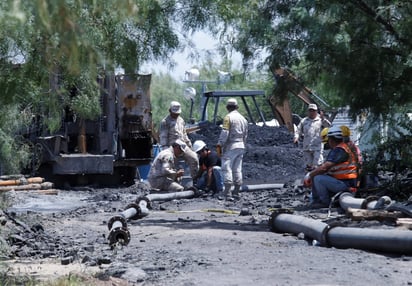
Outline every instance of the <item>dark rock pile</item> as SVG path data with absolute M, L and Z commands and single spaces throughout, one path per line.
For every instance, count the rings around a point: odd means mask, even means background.
M 293 135 L 284 127 L 257 126 L 250 124 L 246 152 L 244 157 L 243 166 L 244 183 L 249 184 L 272 183 L 286 183 L 304 176 L 302 156 L 302 150 L 293 144 Z M 209 124 L 200 130 L 194 133 L 188 134 L 193 143 L 196 140 L 203 140 L 211 149 L 215 148 L 221 129 L 218 125 Z
M 72 248 L 73 244 L 71 241 L 66 241 L 62 240 L 58 237 L 48 234 L 40 223 L 36 223 L 31 226 L 16 217 L 16 214 L 12 212 L 0 211 L 0 217 L 4 218 L 5 225 L 7 221 L 7 226 L 2 230 L 11 232 L 7 234 L 7 239 L 3 242 L 11 246 L 10 247 L 7 252 L 10 257 L 17 257 L 21 258 L 30 257 L 35 258 L 58 257 L 71 257 L 71 260 L 76 255 L 77 251 Z

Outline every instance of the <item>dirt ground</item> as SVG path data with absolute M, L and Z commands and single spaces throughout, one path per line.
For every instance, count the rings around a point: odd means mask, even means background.
M 307 202 L 304 189 L 296 185 L 304 174 L 300 148 L 292 144 L 291 136 L 284 128 L 252 126 L 244 162 L 244 185 L 275 184 L 280 187 L 242 192 L 240 201 L 227 202 L 205 195 L 192 198 L 163 201 L 153 201 L 148 215 L 139 219 L 127 221 L 127 229 L 130 234 L 130 242 L 126 245 L 119 243 L 111 247 L 108 242 L 109 232 L 108 225 L 112 218 L 120 214 L 134 202 L 149 192 L 147 185 L 141 181 L 127 188 L 107 189 L 88 187 L 59 190 L 57 195 L 40 195 L 33 192 L 8 192 L 3 196 L 10 206 L 0 212 L 0 246 L 8 245 L 1 258 L 0 267 L 11 276 L 25 275 L 41 280 L 49 280 L 75 272 L 85 278 L 84 285 L 319 285 L 412 285 L 412 255 L 373 252 L 360 249 L 340 249 L 320 246 L 317 242 L 301 234 L 297 235 L 272 232 L 269 220 L 275 209 L 287 209 L 296 215 L 321 221 L 347 221 L 346 215 L 334 207 L 329 214 L 327 209 L 309 210 L 304 207 Z M 218 130 L 209 127 L 190 135 L 192 140 L 203 139 L 210 147 L 215 144 Z M 373 221 L 351 223 L 354 227 L 393 228 L 390 224 Z

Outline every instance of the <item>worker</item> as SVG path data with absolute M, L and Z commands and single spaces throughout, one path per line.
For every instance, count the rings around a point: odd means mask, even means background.
M 194 179 L 197 174 L 199 166 L 198 165 L 198 159 L 196 153 L 191 150 L 192 145 L 190 140 L 188 137 L 185 126 L 186 124 L 184 120 L 180 115 L 182 111 L 180 103 L 176 101 L 171 101 L 169 109 L 169 115 L 164 118 L 160 123 L 159 142 L 161 146 L 162 150 L 168 148 L 175 142 L 179 139 L 185 143 L 188 148 L 183 155 L 183 159 L 189 167 L 192 179 Z
M 329 144 L 328 143 L 328 139 L 327 135 L 329 130 L 329 127 L 326 127 L 322 129 L 321 134 L 321 140 L 323 145 L 323 149 L 325 150 L 329 150 L 330 148 Z
M 331 125 L 331 123 L 324 117 L 323 112 L 318 113 L 318 108 L 316 104 L 308 104 L 308 116 L 304 117 L 299 123 L 295 132 L 293 141 L 296 145 L 301 137 L 303 140 L 303 157 L 306 171 L 309 171 L 322 164 L 323 160 L 323 145 L 320 136 L 322 129 Z
M 357 157 L 357 161 L 361 167 L 362 163 L 363 165 L 363 159 L 362 154 L 360 149 L 351 139 L 351 132 L 349 127 L 345 125 L 340 126 L 341 130 L 342 130 L 343 140 L 350 148 Z
M 212 191 L 212 194 L 222 193 L 223 189 L 223 179 L 221 165 L 221 159 L 218 155 L 216 151 L 209 149 L 204 141 L 200 140 L 196 140 L 193 145 L 193 151 L 198 155 L 199 159 L 199 171 L 197 177 L 197 182 L 196 187 L 205 191 L 206 192 Z
M 312 208 L 317 208 L 328 207 L 331 201 L 330 196 L 331 193 L 338 193 L 344 191 L 351 191 L 351 188 L 356 187 L 358 173 L 358 169 L 355 156 L 348 146 L 347 143 L 343 142 L 343 137 L 341 128 L 337 126 L 330 127 L 327 135 L 329 144 L 331 149 L 326 160 L 323 164 L 306 174 L 304 178 L 304 186 L 312 188 L 312 201 L 309 206 Z
M 170 147 L 161 151 L 155 158 L 151 166 L 148 177 L 148 181 L 151 187 L 158 190 L 163 191 L 176 192 L 183 191 L 184 188 L 179 182 L 184 173 L 184 169 L 181 168 L 177 169 L 178 158 L 183 156 L 184 153 L 187 152 L 188 148 L 185 143 L 178 138 Z
M 340 126 L 340 127 L 342 131 L 343 140 L 348 146 L 351 150 L 352 152 L 355 156 L 356 162 L 358 166 L 358 177 L 357 188 L 359 187 L 360 183 L 360 175 L 362 171 L 363 158 L 362 155 L 360 148 L 351 140 L 351 131 L 349 127 L 345 125 Z M 355 191 L 355 189 L 352 190 Z
M 232 201 L 240 198 L 239 195 L 240 188 L 243 182 L 242 167 L 243 158 L 248 131 L 248 122 L 238 111 L 239 107 L 236 98 L 231 98 L 227 100 L 226 108 L 228 113 L 224 118 L 221 132 L 218 140 L 217 147 L 218 153 L 221 153 L 222 163 L 222 170 L 224 178 L 224 189 L 223 196 L 228 200 Z M 233 194 L 231 188 L 234 187 Z

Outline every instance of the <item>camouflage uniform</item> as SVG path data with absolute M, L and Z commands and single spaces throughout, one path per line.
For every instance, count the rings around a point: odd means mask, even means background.
M 237 110 L 233 110 L 226 115 L 223 122 L 222 130 L 217 143 L 222 147 L 222 170 L 224 178 L 224 183 L 225 187 L 224 192 L 227 198 L 232 196 L 231 188 L 234 184 L 234 190 L 233 195 L 239 196 L 238 195 L 240 188 L 243 182 L 242 165 L 243 158 L 248 131 L 248 122 Z
M 181 191 L 185 188 L 177 182 L 177 178 L 176 174 L 177 172 L 176 163 L 177 159 L 174 153 L 172 145 L 166 149 L 161 151 L 156 157 L 153 162 L 150 169 L 148 177 L 148 181 L 152 188 L 159 189 L 163 191 L 175 192 Z
M 189 167 L 192 178 L 195 178 L 198 172 L 199 167 L 197 154 L 191 150 L 192 145 L 190 140 L 186 132 L 185 126 L 185 122 L 180 116 L 175 119 L 169 115 L 161 121 L 160 126 L 159 142 L 163 149 L 167 148 L 173 144 L 177 139 L 179 139 L 186 143 L 189 148 L 186 148 L 183 158 L 186 163 Z
M 310 168 L 313 168 L 322 164 L 323 162 L 323 147 L 321 135 L 320 136 L 321 132 L 324 127 L 329 127 L 330 123 L 327 119 L 323 119 L 318 115 L 313 119 L 307 117 L 303 118 L 297 127 L 294 138 L 297 139 L 303 136 L 303 157 L 305 165 Z

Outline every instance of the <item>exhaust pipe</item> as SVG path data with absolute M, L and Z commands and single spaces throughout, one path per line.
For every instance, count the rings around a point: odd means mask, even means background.
M 270 227 L 272 231 L 280 233 L 291 233 L 296 235 L 303 232 L 305 236 L 318 241 L 321 246 L 341 248 L 343 249 L 350 248 L 382 252 L 405 254 L 412 254 L 412 232 L 407 230 L 370 229 L 366 229 L 347 227 L 332 226 L 322 222 L 304 217 L 285 213 L 273 212 L 269 221 Z

